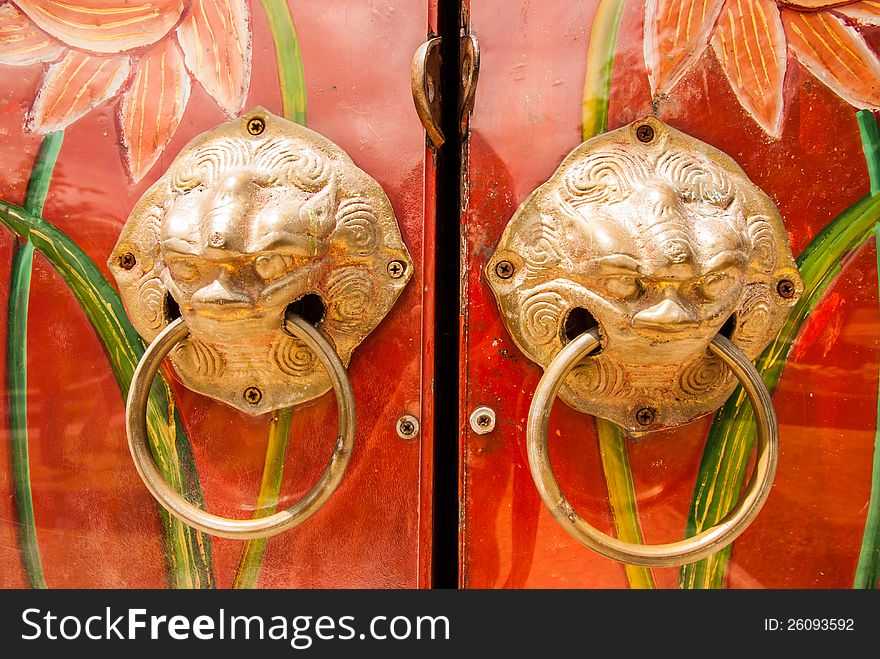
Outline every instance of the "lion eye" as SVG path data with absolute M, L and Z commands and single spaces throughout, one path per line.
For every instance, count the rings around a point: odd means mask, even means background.
M 605 287 L 608 292 L 616 297 L 623 299 L 629 299 L 638 295 L 641 291 L 641 285 L 638 279 L 632 276 L 620 276 L 605 279 Z
M 276 279 L 286 273 L 289 268 L 289 262 L 282 256 L 275 253 L 270 255 L 261 255 L 255 259 L 254 266 L 257 273 L 264 281 L 270 281 Z
M 727 274 L 721 273 L 719 274 L 711 275 L 700 283 L 697 288 L 700 295 L 707 300 L 712 300 L 716 299 L 725 293 L 730 287 L 734 280 Z
M 186 259 L 174 259 L 169 262 L 168 266 L 173 278 L 179 281 L 189 282 L 193 281 L 199 277 L 200 271 L 198 265 Z

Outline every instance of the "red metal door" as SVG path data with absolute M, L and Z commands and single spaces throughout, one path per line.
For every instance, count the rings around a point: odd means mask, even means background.
M 422 587 L 430 585 L 432 414 L 430 405 L 432 313 L 433 161 L 412 103 L 409 74 L 412 55 L 436 25 L 436 2 L 289 2 L 233 0 L 156 0 L 130 8 L 129 3 L 82 0 L 64 4 L 23 1 L 0 6 L 0 75 L 3 85 L 0 241 L 6 274 L 0 277 L 8 322 L 0 324 L 5 356 L 0 436 L 0 585 L 7 587 Z M 124 395 L 128 380 L 113 378 L 117 369 L 126 367 L 119 330 L 127 324 L 105 263 L 135 202 L 193 137 L 259 105 L 321 133 L 341 146 L 387 193 L 416 269 L 393 310 L 356 351 L 349 368 L 359 417 L 353 461 L 339 490 L 315 517 L 297 529 L 265 541 L 226 541 L 193 531 L 161 512 L 136 475 L 125 442 Z M 303 495 L 323 470 L 333 446 L 337 410 L 332 392 L 289 413 L 250 417 L 171 382 L 181 433 L 169 425 L 164 464 L 210 512 L 243 519 L 268 506 L 286 507 Z M 400 438 L 396 422 L 406 414 L 418 419 L 420 431 Z
M 871 110 L 880 107 L 877 17 L 871 3 L 602 1 L 512 2 L 471 2 L 468 21 L 481 46 L 481 74 L 471 121 L 465 176 L 461 372 L 461 585 L 476 588 L 569 587 L 754 587 L 851 588 L 876 584 L 878 469 L 875 446 L 878 358 L 877 270 L 873 228 L 877 218 L 876 122 Z M 484 269 L 512 213 L 583 139 L 652 115 L 730 155 L 779 206 L 806 289 L 782 335 L 782 348 L 756 361 L 772 391 L 781 429 L 779 470 L 766 507 L 731 549 L 684 568 L 647 569 L 621 565 L 590 551 L 567 535 L 539 500 L 525 451 L 526 418 L 542 370 L 517 349 L 501 321 Z M 672 542 L 714 523 L 736 500 L 753 451 L 741 414 L 733 405 L 675 430 L 655 433 L 635 442 L 623 440 L 608 426 L 598 434 L 595 420 L 557 401 L 550 423 L 550 457 L 562 488 L 577 511 L 603 531 L 633 541 Z M 469 418 L 481 406 L 495 413 L 494 431 L 479 434 Z

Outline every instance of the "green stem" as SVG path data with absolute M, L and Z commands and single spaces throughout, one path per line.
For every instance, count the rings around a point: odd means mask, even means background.
M 582 139 L 586 140 L 607 130 L 607 123 L 613 64 L 616 52 L 617 40 L 620 22 L 626 0 L 602 0 L 598 5 L 591 28 L 587 57 L 587 62 L 582 105 Z
M 277 412 L 270 425 L 270 430 L 262 479 L 254 518 L 264 517 L 273 514 L 277 508 L 283 473 L 284 462 L 287 452 L 293 408 L 286 408 Z M 238 567 L 233 587 L 243 589 L 256 589 L 268 539 L 258 539 L 247 542 Z
M 31 242 L 33 246 L 56 270 L 68 286 L 105 346 L 112 372 L 125 399 L 133 373 L 144 351 L 144 344 L 127 317 L 120 297 L 95 264 L 67 235 L 41 217 L 0 199 L 0 221 L 22 239 Z M 168 482 L 199 506 L 204 503 L 188 439 L 185 434 L 167 381 L 162 376 L 153 384 L 147 408 L 147 427 L 154 457 Z M 214 587 L 210 542 L 208 537 L 177 520 L 161 509 L 169 585 L 175 587 Z
M 798 258 L 799 269 L 804 282 L 804 291 L 776 338 L 754 364 L 772 393 L 782 374 L 788 354 L 809 315 L 835 281 L 847 258 L 873 235 L 874 227 L 880 219 L 880 195 L 871 195 L 860 200 L 835 218 L 811 242 Z M 688 538 L 717 523 L 728 513 L 739 496 L 755 437 L 753 413 L 740 386 L 716 416 L 710 430 L 697 478 L 686 527 Z M 682 567 L 679 573 L 679 588 L 720 588 L 724 586 L 731 551 L 729 547 L 705 559 Z M 877 132 L 863 129 L 861 133 L 866 157 L 870 163 L 869 171 L 880 171 Z M 859 113 L 860 126 L 867 125 L 863 115 Z
M 626 0 L 602 0 L 598 5 L 591 28 L 582 105 L 582 139 L 587 140 L 606 131 L 612 74 L 620 22 Z M 634 484 L 625 439 L 614 424 L 597 418 L 597 432 L 603 468 L 617 535 L 620 539 L 631 542 L 642 543 L 643 537 L 638 514 Z M 631 588 L 646 589 L 655 587 L 651 571 L 645 568 L 627 565 L 625 569 Z
M 880 395 L 878 395 L 877 421 L 875 427 L 874 451 L 872 465 L 872 478 L 867 517 L 853 585 L 857 589 L 878 589 L 880 576 Z M 878 254 L 878 286 L 880 286 L 880 225 L 875 225 L 874 230 Z
M 303 62 L 295 27 L 287 2 L 281 2 L 277 0 L 261 0 L 264 13 L 268 21 L 275 47 L 277 66 L 281 91 L 283 116 L 301 125 L 306 125 L 306 91 Z
M 596 418 L 600 452 L 617 536 L 620 540 L 632 543 L 643 544 L 644 540 L 638 513 L 635 489 L 628 454 L 626 440 L 622 435 L 619 428 L 611 422 L 600 418 Z M 625 569 L 630 586 L 635 589 L 654 589 L 655 585 L 651 569 L 627 564 Z
M 37 538 L 31 485 L 27 407 L 27 325 L 34 247 L 29 241 L 16 240 L 12 259 L 8 305 L 7 367 L 9 421 L 14 487 L 14 499 L 18 523 L 18 537 L 22 563 L 29 585 L 33 588 L 47 588 Z M 31 214 L 41 214 L 63 139 L 63 130 L 45 135 L 40 145 L 31 173 L 26 192 L 25 207 Z
M 275 47 L 282 99 L 283 116 L 301 125 L 306 125 L 306 90 L 302 57 L 294 24 L 287 3 L 273 0 L 262 0 L 262 5 L 270 27 Z M 254 517 L 261 517 L 274 512 L 279 497 L 293 409 L 285 409 L 277 412 L 271 423 L 263 474 Z M 244 547 L 234 582 L 233 588 L 255 588 L 259 579 L 268 539 L 248 540 Z

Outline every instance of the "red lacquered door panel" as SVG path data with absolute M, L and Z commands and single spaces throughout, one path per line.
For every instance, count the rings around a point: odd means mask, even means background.
M 489 2 L 471 2 L 469 20 L 481 47 L 481 74 L 473 111 L 466 166 L 463 279 L 465 283 L 461 359 L 461 585 L 476 588 L 567 587 L 735 587 L 849 588 L 864 583 L 871 566 L 871 539 L 862 547 L 869 512 L 876 422 L 878 359 L 877 266 L 871 219 L 854 219 L 870 202 L 871 183 L 862 146 L 870 147 L 871 113 L 859 116 L 868 132 L 861 134 L 856 109 L 877 106 L 877 39 L 859 3 L 816 14 L 782 10 L 773 3 L 697 3 L 712 15 L 701 21 L 665 2 Z M 509 219 L 528 194 L 552 175 L 565 155 L 581 142 L 585 114 L 599 107 L 607 109 L 607 130 L 651 115 L 730 154 L 780 208 L 794 253 L 813 269 L 801 268 L 814 297 L 797 332 L 773 398 L 781 427 L 779 468 L 770 498 L 754 524 L 735 542 L 728 562 L 716 559 L 687 569 L 635 570 L 597 555 L 567 535 L 543 505 L 532 482 L 525 450 L 526 416 L 542 370 L 516 348 L 502 323 L 483 270 Z M 625 445 L 644 541 L 663 544 L 684 538 L 692 501 L 698 514 L 732 474 L 742 473 L 750 458 L 740 458 L 738 468 L 723 463 L 716 477 L 699 472 L 702 459 L 713 465 L 707 446 L 734 453 L 735 443 L 706 443 L 712 416 Z M 612 511 L 609 490 L 624 491 L 605 476 L 626 474 L 600 451 L 595 420 L 556 401 L 550 424 L 550 454 L 560 484 L 577 511 L 601 530 L 614 535 L 624 520 Z M 849 46 L 863 73 L 859 79 L 845 78 L 830 55 L 817 63 L 804 54 L 803 27 L 819 24 Z M 721 36 L 749 43 L 765 68 L 741 84 L 731 63 L 725 76 Z M 731 12 L 759 5 L 768 17 L 768 30 L 731 36 Z M 586 80 L 588 66 L 599 71 L 608 54 L 614 57 L 607 105 L 601 102 L 601 84 Z M 495 431 L 477 435 L 468 418 L 481 405 L 495 410 Z M 838 237 L 844 224 L 855 228 L 833 246 L 815 239 L 826 225 Z M 665 30 L 665 37 L 645 48 L 645 35 Z M 621 10 L 617 39 L 609 28 Z M 645 61 L 653 62 L 653 91 Z
M 1 586 L 98 587 L 229 586 L 290 587 L 422 587 L 430 585 L 432 431 L 431 386 L 433 356 L 428 348 L 432 330 L 433 163 L 410 93 L 410 61 L 416 49 L 436 27 L 436 2 L 330 2 L 220 1 L 153 2 L 155 15 L 129 8 L 131 31 L 103 28 L 96 3 L 82 0 L 77 27 L 59 17 L 29 18 L 25 5 L 3 4 L 3 25 L 22 39 L 0 41 L 3 134 L 0 197 L 6 205 L 24 206 L 31 170 L 48 159 L 37 154 L 46 132 L 64 130 L 41 213 L 97 266 L 97 274 L 113 282 L 105 263 L 134 204 L 191 138 L 257 105 L 302 123 L 332 140 L 385 188 L 416 270 L 394 308 L 356 351 L 348 369 L 357 405 L 357 436 L 353 459 L 339 490 L 313 519 L 259 546 L 192 533 L 165 519 L 135 473 L 125 439 L 124 400 L 108 362 L 108 352 L 68 285 L 37 246 L 29 295 L 9 313 L 27 314 L 27 424 L 19 423 L 18 442 L 10 434 L 8 394 L 0 403 L 0 582 Z M 177 445 L 181 470 L 197 478 L 208 511 L 247 519 L 254 513 L 267 453 L 270 416 L 250 417 L 173 383 L 174 395 L 189 447 Z M 288 449 L 279 454 L 284 466 L 278 506 L 286 507 L 303 496 L 325 467 L 335 439 L 336 407 L 332 392 L 294 410 Z M 413 440 L 397 437 L 396 421 L 407 413 L 419 418 L 421 430 Z M 0 259 L 10 264 L 15 240 L 10 230 L 0 231 Z M 11 280 L 8 264 L 0 280 L 5 308 Z M 34 534 L 20 533 L 32 500 Z M 0 325 L 0 340 L 9 341 L 13 317 Z M 0 388 L 9 392 L 8 364 Z

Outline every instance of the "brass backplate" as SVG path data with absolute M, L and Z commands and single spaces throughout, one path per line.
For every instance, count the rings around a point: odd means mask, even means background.
M 311 400 L 330 389 L 330 380 L 312 351 L 282 328 L 288 307 L 313 321 L 347 365 L 354 350 L 391 309 L 414 270 L 389 201 L 378 183 L 355 165 L 341 149 L 325 137 L 258 107 L 244 116 L 198 136 L 183 149 L 165 173 L 140 199 L 126 222 L 108 263 L 116 278 L 134 327 L 149 343 L 179 312 L 191 333 L 169 356 L 184 385 L 253 415 Z
M 707 350 L 712 337 L 721 331 L 752 360 L 774 338 L 803 289 L 780 214 L 771 199 L 750 181 L 734 160 L 723 152 L 650 117 L 583 142 L 567 156 L 552 177 L 525 200 L 510 220 L 484 274 L 497 299 L 504 323 L 519 348 L 533 361 L 545 367 L 573 336 L 598 323 L 601 351 L 583 360 L 566 379 L 560 395 L 574 409 L 611 420 L 633 436 L 661 428 L 680 425 L 720 407 L 737 384 L 728 369 Z

